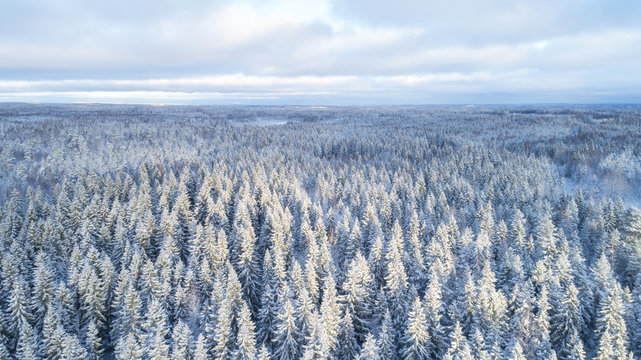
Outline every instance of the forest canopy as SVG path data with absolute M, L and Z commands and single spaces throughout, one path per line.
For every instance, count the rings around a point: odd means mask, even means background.
M 641 357 L 641 160 L 641 106 L 491 106 L 358 107 L 289 107 L 0 104 L 0 359 L 631 359 Z

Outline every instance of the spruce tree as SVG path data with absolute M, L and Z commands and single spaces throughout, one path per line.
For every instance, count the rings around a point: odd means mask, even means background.
M 7 333 L 17 339 L 19 338 L 19 334 L 24 330 L 28 330 L 33 331 L 29 323 L 31 320 L 31 313 L 29 310 L 28 296 L 25 282 L 20 277 L 16 277 L 10 285 L 9 290 L 9 294 L 7 308 L 7 313 L 8 317 L 7 322 Z M 29 325 L 27 328 L 24 328 L 25 324 Z
M 366 335 L 372 331 L 372 318 L 374 280 L 370 272 L 367 262 L 360 252 L 358 252 L 350 265 L 343 288 L 346 293 L 345 299 L 347 308 L 352 316 L 355 334 L 359 342 L 363 342 Z
M 167 316 L 165 310 L 160 303 L 154 298 L 151 302 L 148 309 L 144 326 L 144 349 L 145 353 L 149 359 L 157 360 L 167 358 L 169 354 L 169 348 L 166 338 L 168 334 L 167 321 Z
M 307 289 L 304 285 L 296 302 L 297 326 L 301 333 L 301 339 L 304 339 L 308 337 L 312 330 L 312 322 L 313 312 L 315 311 L 316 307 L 308 293 Z
M 443 312 L 442 287 L 437 272 L 433 269 L 431 273 L 429 285 L 428 285 L 424 300 L 424 309 L 427 323 L 428 331 L 432 346 L 430 350 L 433 357 L 439 357 L 447 348 L 447 338 L 441 325 L 442 314 Z
M 443 359 L 452 360 L 469 360 L 474 359 L 471 350 L 467 341 L 463 335 L 462 330 L 458 322 L 456 322 L 453 330 L 450 336 L 450 345 Z
M 578 290 L 574 284 L 570 283 L 567 289 L 562 289 L 561 297 L 556 305 L 552 310 L 553 315 L 550 320 L 551 330 L 550 339 L 560 358 L 574 346 L 572 339 L 577 339 L 583 330 L 583 320 L 580 305 L 578 298 Z
M 278 315 L 278 321 L 276 327 L 274 342 L 274 351 L 273 353 L 277 358 L 287 360 L 300 358 L 300 341 L 301 337 L 300 332 L 296 323 L 296 312 L 290 298 L 286 297 L 283 305 Z
M 341 307 L 338 298 L 335 283 L 331 274 L 328 274 L 325 279 L 323 291 L 323 297 L 320 309 L 320 320 L 323 324 L 325 332 L 327 347 L 333 351 L 337 345 L 340 328 L 340 321 Z
M 360 351 L 360 347 L 355 334 L 354 326 L 351 314 L 349 308 L 346 308 L 344 315 L 341 321 L 341 328 L 339 337 L 338 342 L 338 348 L 337 353 L 339 358 L 350 359 L 356 358 Z
M 391 315 L 389 309 L 386 309 L 381 325 L 380 332 L 379 342 L 380 346 L 380 356 L 384 359 L 398 359 L 397 344 L 397 335 L 392 323 Z
M 401 297 L 403 292 L 407 287 L 407 277 L 402 259 L 404 254 L 403 237 L 401 228 L 397 219 L 394 224 L 392 231 L 392 236 L 388 246 L 386 257 L 387 263 L 387 274 L 385 278 L 386 288 L 392 297 Z
M 627 359 L 629 355 L 628 350 L 627 327 L 623 317 L 624 313 L 624 306 L 621 297 L 621 291 L 618 284 L 614 284 L 614 287 L 607 296 L 602 297 L 599 305 L 599 309 L 597 321 L 596 333 L 598 341 L 595 359 L 601 360 L 604 359 Z
M 258 307 L 259 271 L 259 265 L 255 253 L 256 237 L 250 220 L 245 208 L 243 207 L 244 211 L 236 214 L 237 218 L 234 224 L 235 243 L 238 248 L 237 263 L 237 270 L 239 279 L 242 285 L 243 294 L 249 303 L 250 308 L 254 314 Z
M 570 337 L 568 341 L 567 346 L 560 351 L 559 355 L 559 359 L 566 360 L 586 360 L 586 353 L 584 350 L 583 343 L 578 334 L 574 332 Z
M 48 308 L 51 307 L 55 291 L 55 282 L 54 277 L 48 264 L 48 260 L 44 252 L 39 252 L 36 258 L 33 277 L 33 289 L 31 307 L 33 310 L 32 312 L 35 316 L 35 323 L 41 325 Z
M 120 337 L 115 353 L 117 359 L 122 360 L 143 360 L 143 350 L 140 344 L 137 339 L 137 335 L 133 333 L 129 333 L 124 336 Z
M 471 335 L 470 346 L 472 354 L 476 359 L 481 360 L 490 360 L 491 358 L 490 353 L 483 337 L 480 331 L 476 327 Z
M 236 342 L 236 349 L 233 355 L 233 359 L 244 360 L 255 360 L 256 356 L 256 351 L 255 326 L 251 318 L 251 313 L 246 303 L 243 301 L 238 318 L 238 334 Z
M 515 340 L 513 344 L 507 349 L 509 350 L 507 353 L 507 359 L 512 360 L 525 360 L 527 359 L 524 354 L 523 349 L 521 345 L 518 340 Z
M 177 323 L 176 323 L 172 332 L 172 344 L 170 356 L 171 359 L 182 360 L 192 359 L 191 336 L 191 331 L 186 323 L 179 319 Z
M 380 360 L 381 358 L 379 354 L 379 350 L 378 343 L 376 339 L 372 334 L 368 334 L 365 341 L 363 345 L 360 353 L 357 358 L 359 360 Z
M 271 357 L 269 351 L 268 351 L 266 346 L 263 343 L 263 345 L 260 349 L 257 356 L 257 360 L 267 360 L 271 359 Z
M 277 282 L 275 272 L 274 274 L 271 258 L 271 253 L 268 249 L 265 254 L 263 265 L 263 291 L 261 297 L 261 306 L 259 310 L 258 317 L 259 322 L 258 339 L 258 343 L 266 344 L 269 349 L 271 349 L 275 329 L 276 319 L 278 312 L 277 289 Z
M 60 322 L 58 313 L 51 306 L 45 315 L 42 333 L 42 345 L 39 350 L 40 354 L 45 354 L 50 359 L 59 359 L 62 355 L 62 350 L 65 333 Z
M 104 351 L 103 339 L 101 338 L 100 333 L 95 321 L 91 321 L 88 325 L 86 329 L 86 339 L 85 341 L 89 359 L 101 359 L 103 355 Z
M 193 359 L 196 360 L 206 360 L 210 358 L 208 354 L 206 342 L 204 335 L 202 333 L 198 336 L 194 350 Z
M 312 317 L 312 326 L 310 334 L 306 339 L 306 343 L 303 349 L 303 359 L 320 360 L 330 359 L 331 352 L 329 340 L 326 335 L 325 327 L 320 316 L 314 313 Z
M 231 354 L 232 328 L 231 328 L 233 317 L 230 301 L 225 297 L 219 307 L 214 330 L 214 345 L 211 351 L 214 359 L 219 360 L 227 359 Z
M 432 345 L 429 336 L 427 320 L 424 312 L 423 305 L 419 297 L 416 297 L 408 314 L 407 324 L 403 338 L 403 344 L 402 349 L 403 359 L 414 360 L 423 360 L 431 357 L 432 349 Z
M 16 351 L 17 358 L 27 360 L 36 360 L 38 352 L 36 339 L 34 335 L 33 330 L 31 326 L 28 322 L 23 322 L 21 325 Z

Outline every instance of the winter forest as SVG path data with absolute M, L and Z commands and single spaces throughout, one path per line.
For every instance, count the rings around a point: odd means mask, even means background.
M 476 359 L 641 359 L 641 173 L 641 106 L 504 106 L 328 107 L 73 105 L 32 105 L 0 103 L 0 359 L 358 359 L 363 360 Z

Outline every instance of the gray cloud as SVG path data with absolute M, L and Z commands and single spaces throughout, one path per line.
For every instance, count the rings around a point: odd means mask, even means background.
M 541 101 L 639 101 L 641 94 L 641 3 L 634 1 L 525 0 L 453 1 L 318 1 L 306 3 L 289 0 L 254 1 L 192 1 L 183 3 L 161 0 L 87 2 L 72 0 L 11 2 L 2 0 L 0 19 L 0 101 L 76 101 L 209 102 L 364 102 L 468 102 L 475 99 L 482 102 Z

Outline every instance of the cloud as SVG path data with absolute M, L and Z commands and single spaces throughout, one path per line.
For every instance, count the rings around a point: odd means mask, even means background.
M 641 56 L 641 2 L 617 0 L 610 1 L 494 0 L 485 1 L 457 0 L 453 2 L 406 0 L 387 1 L 329 1 L 302 2 L 290 0 L 242 1 L 200 1 L 176 2 L 165 0 L 131 2 L 123 0 L 87 3 L 76 0 L 39 1 L 25 0 L 3 4 L 0 19 L 0 99 L 21 98 L 78 98 L 99 99 L 108 95 L 115 98 L 131 94 L 157 99 L 172 93 L 181 99 L 233 98 L 248 99 L 258 95 L 283 99 L 300 96 L 347 97 L 357 99 L 403 98 L 414 101 L 439 93 L 448 94 L 450 102 L 471 95 L 516 93 L 539 99 L 553 94 L 620 93 L 627 99 L 639 92 Z
M 621 89 L 622 84 L 629 85 L 624 94 L 628 100 L 638 93 L 637 80 L 624 82 L 621 78 L 598 86 L 587 80 L 583 72 L 556 73 L 551 76 L 531 68 L 508 72 L 481 72 L 465 73 L 459 72 L 380 76 L 259 76 L 241 74 L 183 78 L 164 78 L 133 80 L 93 80 L 89 79 L 75 80 L 41 80 L 35 81 L 13 80 L 0 80 L 0 101 L 24 101 L 31 98 L 46 101 L 80 101 L 189 103 L 194 102 L 208 103 L 272 101 L 279 102 L 342 103 L 345 98 L 355 103 L 369 103 L 375 100 L 382 103 L 411 103 L 420 102 L 429 103 L 441 102 L 458 103 L 477 98 L 490 99 L 484 95 L 489 87 L 498 99 L 493 102 L 507 102 L 516 97 L 522 99 L 525 94 L 551 102 L 567 101 L 581 95 L 593 97 L 600 94 L 612 99 Z
M 386 76 L 363 77 L 359 76 L 249 76 L 240 74 L 186 78 L 167 78 L 136 80 L 39 80 L 35 81 L 13 80 L 0 80 L 0 94 L 7 96 L 12 93 L 25 94 L 32 92 L 63 91 L 81 92 L 94 91 L 127 91 L 208 92 L 224 94 L 253 93 L 263 93 L 287 95 L 294 94 L 330 92 L 335 93 L 350 91 L 362 92 L 391 90 L 442 83 L 488 81 L 498 77 L 488 73 L 469 74 L 457 73 L 436 73 L 421 75 Z

